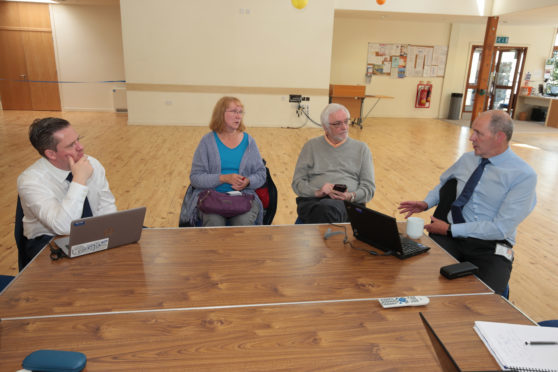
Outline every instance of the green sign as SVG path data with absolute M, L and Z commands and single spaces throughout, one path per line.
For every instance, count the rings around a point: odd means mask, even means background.
M 496 43 L 501 44 L 508 44 L 509 40 L 509 37 L 505 36 L 497 36 L 496 39 Z

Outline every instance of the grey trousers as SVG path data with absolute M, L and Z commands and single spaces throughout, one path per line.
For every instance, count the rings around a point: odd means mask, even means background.
M 260 210 L 258 201 L 253 201 L 251 209 L 247 212 L 243 214 L 234 217 L 226 218 L 220 215 L 216 214 L 205 214 L 200 211 L 200 216 L 202 220 L 202 226 L 247 226 L 254 225 Z

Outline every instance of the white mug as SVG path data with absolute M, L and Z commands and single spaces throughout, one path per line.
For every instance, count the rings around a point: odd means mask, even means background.
M 413 239 L 417 239 L 421 237 L 423 233 L 424 224 L 424 220 L 422 218 L 416 217 L 410 217 L 407 219 L 406 228 L 406 233 L 409 237 Z

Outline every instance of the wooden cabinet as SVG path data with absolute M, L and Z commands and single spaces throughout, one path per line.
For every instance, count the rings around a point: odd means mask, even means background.
M 515 112 L 515 118 L 518 119 L 521 112 L 527 112 L 527 118 L 529 121 L 530 117 L 531 111 L 533 107 L 547 107 L 545 126 L 553 127 L 558 128 L 558 98 L 543 96 L 519 95 L 517 105 Z

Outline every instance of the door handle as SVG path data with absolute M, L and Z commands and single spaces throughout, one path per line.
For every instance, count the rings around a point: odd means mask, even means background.
M 26 79 L 26 75 L 25 74 L 21 74 L 20 77 L 20 79 L 25 80 Z

